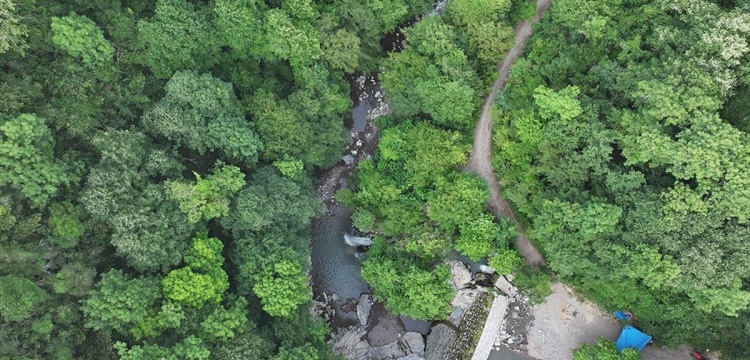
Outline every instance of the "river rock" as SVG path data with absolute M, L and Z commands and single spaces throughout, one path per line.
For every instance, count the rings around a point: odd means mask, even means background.
M 446 263 L 450 269 L 451 273 L 451 283 L 454 289 L 457 290 L 461 289 L 471 282 L 472 278 L 471 272 L 459 261 L 455 260 L 451 260 Z
M 425 354 L 424 359 L 445 359 L 445 355 L 453 346 L 454 341 L 456 337 L 456 331 L 444 324 L 437 324 L 432 330 L 430 334 L 427 338 Z
M 425 348 L 425 344 L 422 335 L 416 332 L 407 332 L 401 340 L 404 344 L 406 349 L 407 349 L 407 353 L 410 353 L 422 356 L 424 355 Z
M 352 327 L 346 331 L 337 333 L 332 340 L 334 353 L 342 355 L 348 360 L 365 360 L 369 359 L 370 346 L 363 338 L 366 334 L 366 330 L 362 327 Z
M 375 347 L 370 348 L 369 355 L 370 359 L 377 360 L 390 360 L 399 358 L 407 355 L 400 345 L 398 341 L 381 346 Z
M 355 311 L 358 307 L 358 300 L 354 298 L 350 298 L 341 306 L 341 310 L 344 312 L 350 312 Z
M 364 326 L 367 324 L 372 306 L 370 300 L 370 296 L 367 294 L 362 294 L 359 299 L 357 307 L 357 316 L 361 325 Z
M 450 304 L 455 308 L 460 308 L 464 310 L 469 309 L 476 299 L 478 294 L 485 289 L 473 289 L 462 289 L 457 291 L 456 294 Z
M 404 357 L 402 357 L 396 360 L 425 360 L 425 358 L 421 356 L 415 354 L 411 354 Z
M 347 154 L 342 157 L 342 159 L 347 166 L 349 166 L 353 164 L 355 160 L 354 156 Z

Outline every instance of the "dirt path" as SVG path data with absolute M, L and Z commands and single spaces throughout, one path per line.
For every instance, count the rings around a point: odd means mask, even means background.
M 490 197 L 488 204 L 490 211 L 498 218 L 504 217 L 514 222 L 520 234 L 516 240 L 515 244 L 518 251 L 525 260 L 526 264 L 533 267 L 543 266 L 545 263 L 540 253 L 524 234 L 524 230 L 519 223 L 508 202 L 501 197 L 501 190 L 491 163 L 491 149 L 492 127 L 491 111 L 498 91 L 504 87 L 508 79 L 511 66 L 522 52 L 532 33 L 531 24 L 539 21 L 550 4 L 551 0 L 537 0 L 537 11 L 531 22 L 525 21 L 518 24 L 515 30 L 515 44 L 504 60 L 498 63 L 497 69 L 499 76 L 493 84 L 492 89 L 483 106 L 481 115 L 474 132 L 474 145 L 466 169 L 479 175 L 487 182 L 490 192 Z

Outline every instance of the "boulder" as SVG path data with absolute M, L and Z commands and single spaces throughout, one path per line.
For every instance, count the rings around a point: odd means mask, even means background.
M 357 303 L 358 300 L 354 298 L 350 298 L 342 305 L 341 306 L 341 310 L 344 312 L 350 312 L 354 311 L 358 308 Z
M 370 348 L 369 355 L 370 359 L 377 360 L 387 360 L 396 359 L 407 355 L 400 345 L 398 341 L 381 346 L 375 347 Z
M 423 357 L 425 350 L 425 344 L 422 335 L 416 332 L 407 332 L 401 340 L 407 353 L 415 354 Z
M 456 337 L 456 331 L 444 324 L 437 324 L 432 330 L 430 334 L 427 338 L 426 347 L 424 358 L 427 359 L 444 359 L 446 354 L 453 346 L 454 341 Z
M 347 154 L 342 157 L 342 159 L 347 166 L 348 166 L 352 165 L 355 161 L 355 160 L 354 156 Z
M 460 308 L 464 310 L 464 311 L 469 309 L 477 298 L 480 291 L 484 291 L 484 289 L 465 289 L 457 290 L 456 294 L 450 304 L 455 308 Z
M 339 354 L 343 356 L 348 360 L 364 360 L 369 359 L 369 354 L 370 350 L 369 345 L 363 338 L 366 334 L 366 330 L 361 327 L 353 327 L 343 332 L 340 332 L 334 335 L 332 340 L 333 344 L 333 350 L 335 354 Z
M 451 273 L 451 283 L 454 289 L 457 290 L 461 289 L 471 282 L 472 278 L 471 272 L 466 267 L 464 264 L 457 260 L 451 260 L 446 263 L 450 269 Z
M 357 307 L 357 316 L 359 320 L 361 326 L 365 326 L 367 324 L 372 305 L 370 301 L 370 296 L 367 294 L 362 294 L 359 299 Z
M 404 357 L 402 357 L 396 360 L 425 360 L 425 358 L 421 356 L 415 354 L 411 354 Z

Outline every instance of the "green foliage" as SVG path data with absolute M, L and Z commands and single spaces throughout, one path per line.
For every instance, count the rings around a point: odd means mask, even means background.
M 742 124 L 743 109 L 732 97 L 742 98 L 750 68 L 741 64 L 748 54 L 746 33 L 747 9 L 708 1 L 627 3 L 614 1 L 589 2 L 562 0 L 553 3 L 526 49 L 529 55 L 515 64 L 508 85 L 502 95 L 502 108 L 495 113 L 495 167 L 506 197 L 533 225 L 532 236 L 542 247 L 550 268 L 607 308 L 627 308 L 639 315 L 639 325 L 667 344 L 696 343 L 722 347 L 737 358 L 747 357 L 750 351 L 739 338 L 727 339 L 727 334 L 742 333 L 747 315 L 747 271 L 741 270 L 749 257 L 739 239 L 747 233 L 747 181 L 736 176 L 746 173 L 748 140 Z
M 551 279 L 549 275 L 540 270 L 524 269 L 522 271 L 518 272 L 513 282 L 517 287 L 529 297 L 530 303 L 535 304 L 543 303 L 548 296 L 552 294 L 551 283 Z
M 482 22 L 486 19 L 497 20 L 509 10 L 511 6 L 511 0 L 458 0 L 450 2 L 446 10 L 448 15 L 454 22 L 468 26 Z
M 158 269 L 168 269 L 179 263 L 187 246 L 187 241 L 193 229 L 184 214 L 180 212 L 177 204 L 169 199 L 164 186 L 155 182 L 165 177 L 178 178 L 183 166 L 175 160 L 173 153 L 153 148 L 154 144 L 141 133 L 130 131 L 111 131 L 95 135 L 93 144 L 100 152 L 100 161 L 89 173 L 86 186 L 80 199 L 85 208 L 95 221 L 107 224 L 112 230 L 111 242 L 116 248 L 118 255 L 125 257 L 130 265 L 141 271 L 152 271 Z
M 61 18 L 57 17 L 51 17 L 51 26 L 53 34 L 52 38 L 52 42 L 58 47 L 69 55 L 82 61 L 84 65 L 93 70 L 102 71 L 104 67 L 110 64 L 113 58 L 114 50 L 113 46 L 105 39 L 101 30 L 92 20 L 85 16 L 79 15 L 74 12 L 67 16 Z
M 166 330 L 172 328 L 179 328 L 186 316 L 182 307 L 171 301 L 162 302 L 161 308 L 157 311 L 152 313 L 137 324 L 138 325 L 130 330 L 130 332 L 137 341 L 143 338 L 151 338 L 156 337 L 163 333 Z
M 228 276 L 222 268 L 225 259 L 221 254 L 223 247 L 221 241 L 215 238 L 206 238 L 204 234 L 199 234 L 193 241 L 190 251 L 184 258 L 188 266 L 183 268 L 173 270 L 166 275 L 161 282 L 165 297 L 179 303 L 201 309 L 205 304 L 218 304 L 222 299 L 224 293 L 229 287 Z
M 284 347 L 280 348 L 278 352 L 275 356 L 270 359 L 274 360 L 322 360 L 318 355 L 318 350 L 309 344 L 305 344 L 307 345 L 292 348 L 288 348 Z
M 75 180 L 75 176 L 67 171 L 65 164 L 55 157 L 53 149 L 55 144 L 51 131 L 45 124 L 43 119 L 31 114 L 23 114 L 15 118 L 5 121 L 0 120 L 0 186 L 8 186 L 22 193 L 36 207 L 43 207 L 57 192 L 60 187 Z
M 188 221 L 195 223 L 201 220 L 209 220 L 217 217 L 226 216 L 229 212 L 230 198 L 245 185 L 244 175 L 238 167 L 226 165 L 214 170 L 214 173 L 203 179 L 198 173 L 194 173 L 197 182 L 193 185 L 179 182 L 172 182 L 168 183 L 170 197 L 179 203 L 180 210 L 187 215 Z
M 263 310 L 271 316 L 289 317 L 296 308 L 302 304 L 308 302 L 311 297 L 307 283 L 307 277 L 305 276 L 299 263 L 282 260 L 271 265 L 266 266 L 256 278 L 253 290 L 260 299 L 263 306 Z
M 166 96 L 157 105 L 143 116 L 142 121 L 145 128 L 153 133 L 161 135 L 178 145 L 184 145 L 203 154 L 208 151 L 219 150 L 231 159 L 249 165 L 254 165 L 257 161 L 258 152 L 262 147 L 257 136 L 252 130 L 250 124 L 245 121 L 231 85 L 209 75 L 184 71 L 175 73 L 165 86 Z
M 222 342 L 222 344 L 213 349 L 211 353 L 211 359 L 222 360 L 266 359 L 272 356 L 274 349 L 274 344 L 262 334 L 255 331 L 251 331 L 238 335 L 227 341 Z
M 243 298 L 238 298 L 234 303 L 231 309 L 228 310 L 222 307 L 216 308 L 201 324 L 201 330 L 205 338 L 213 340 L 220 340 L 222 341 L 233 338 L 242 333 L 248 323 L 247 316 L 247 301 Z
M 488 265 L 496 270 L 497 273 L 501 275 L 511 275 L 519 267 L 523 264 L 523 260 L 516 251 L 509 249 L 495 250 L 488 256 Z
M 634 360 L 642 359 L 640 353 L 635 349 L 625 349 L 621 353 L 617 351 L 616 343 L 602 338 L 594 345 L 586 343 L 573 350 L 573 360 L 615 360 L 619 359 Z
M 474 219 L 460 225 L 460 235 L 456 242 L 456 249 L 474 261 L 478 261 L 489 254 L 493 249 L 506 247 L 509 239 L 515 235 L 515 230 L 512 224 L 505 220 L 501 225 L 494 222 L 492 217 L 486 213 Z
M 484 211 L 486 202 L 489 197 L 489 193 L 484 182 L 476 177 L 466 174 L 457 174 L 455 178 L 445 182 L 441 182 L 437 184 L 437 189 L 433 192 L 429 198 L 429 203 L 428 214 L 429 218 L 437 223 L 438 227 L 452 233 L 468 221 L 479 218 Z
M 266 46 L 266 51 L 276 57 L 289 61 L 293 67 L 305 66 L 310 64 L 321 57 L 322 53 L 320 46 L 320 35 L 313 26 L 306 22 L 297 21 L 289 14 L 281 9 L 273 9 L 266 12 L 264 25 Z
M 12 275 L 0 276 L 0 314 L 4 322 L 19 322 L 30 317 L 34 311 L 35 307 L 45 300 L 46 296 L 45 291 L 32 281 L 27 279 L 21 278 Z
M 377 237 L 362 268 L 362 278 L 373 287 L 375 296 L 385 301 L 387 310 L 399 315 L 406 315 L 413 318 L 426 320 L 443 319 L 451 309 L 449 303 L 454 294 L 449 282 L 450 270 L 443 264 L 422 268 L 395 253 L 391 250 L 387 249 L 388 245 L 383 237 Z
M 391 54 L 382 75 L 383 85 L 395 115 L 402 117 L 409 117 L 422 113 L 428 114 L 435 124 L 455 129 L 468 129 L 473 123 L 473 115 L 475 111 L 475 92 L 471 85 L 477 75 L 468 65 L 468 61 L 463 50 L 456 45 L 457 37 L 452 27 L 444 23 L 440 17 L 432 16 L 424 19 L 410 28 L 405 30 L 406 40 L 403 51 Z
M 211 353 L 205 346 L 200 338 L 194 336 L 190 336 L 181 342 L 176 344 L 171 348 L 166 348 L 156 345 L 146 344 L 142 346 L 138 345 L 128 348 L 126 344 L 122 342 L 115 343 L 114 346 L 123 360 L 141 360 L 154 359 L 177 360 L 208 360 Z
M 22 17 L 16 12 L 18 11 L 15 3 L 11 0 L 0 0 L 0 54 L 4 53 L 12 49 L 18 51 L 23 52 L 24 45 L 24 39 L 28 33 L 28 28 L 22 23 Z
M 230 47 L 237 52 L 239 56 L 247 54 L 258 56 L 264 51 L 263 46 L 263 31 L 262 31 L 264 3 L 254 0 L 216 0 L 213 10 L 215 15 L 213 20 L 218 32 Z
M 114 330 L 124 334 L 133 326 L 143 320 L 148 314 L 149 310 L 161 296 L 160 288 L 157 280 L 153 278 L 132 278 L 126 275 L 120 270 L 110 270 L 102 276 L 101 280 L 97 283 L 95 289 L 91 291 L 88 298 L 82 303 L 81 310 L 85 317 L 85 327 L 97 330 Z
M 534 98 L 535 102 L 538 107 L 538 114 L 542 119 L 547 120 L 557 115 L 561 121 L 566 122 L 584 113 L 577 98 L 581 91 L 576 87 L 567 87 L 557 92 L 545 87 L 537 87 L 534 92 Z
M 54 276 L 52 284 L 52 290 L 58 294 L 68 294 L 77 297 L 83 297 L 87 295 L 94 284 L 94 279 L 96 275 L 96 270 L 85 266 L 84 264 L 76 262 L 64 265 Z
M 217 42 L 216 31 L 203 11 L 195 9 L 193 5 L 185 0 L 158 0 L 152 17 L 148 20 L 141 20 L 137 22 L 138 38 L 137 42 L 139 51 L 138 61 L 149 67 L 156 77 L 162 79 L 169 78 L 175 71 L 188 70 L 201 71 L 209 68 L 215 62 L 222 42 Z
M 278 169 L 281 174 L 293 180 L 299 180 L 303 177 L 304 165 L 302 161 L 290 158 L 286 158 L 285 160 L 281 160 L 275 161 L 272 165 Z
M 63 203 L 55 203 L 50 206 L 50 214 L 49 223 L 53 230 L 55 235 L 52 239 L 53 242 L 63 248 L 69 248 L 75 246 L 81 236 L 85 233 L 86 229 L 85 225 L 81 221 L 85 214 L 84 209 L 80 206 L 74 206 L 68 201 Z
M 307 227 L 309 219 L 320 213 L 321 205 L 308 178 L 301 182 L 295 182 L 288 178 L 281 175 L 274 169 L 270 167 L 264 167 L 255 172 L 245 188 L 239 192 L 228 217 L 222 219 L 222 226 L 237 232 L 248 231 L 259 231 L 274 226 L 287 226 L 292 232 Z

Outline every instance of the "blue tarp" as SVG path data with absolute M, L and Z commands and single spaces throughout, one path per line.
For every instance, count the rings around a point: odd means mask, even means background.
M 632 316 L 629 312 L 619 311 L 615 311 L 614 315 L 620 320 L 627 320 L 631 318 Z
M 652 337 L 636 329 L 631 326 L 625 326 L 616 342 L 617 348 L 619 352 L 627 348 L 634 348 L 640 351 L 648 344 Z

